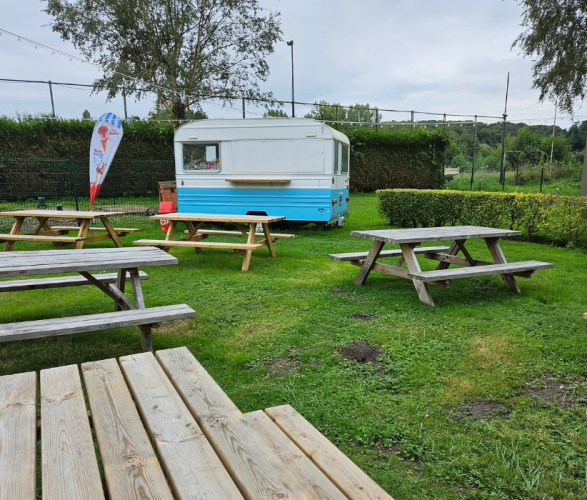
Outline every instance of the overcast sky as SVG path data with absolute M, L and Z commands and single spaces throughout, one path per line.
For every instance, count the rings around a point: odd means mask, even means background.
M 271 73 L 263 89 L 272 91 L 278 99 L 291 99 L 291 70 L 290 49 L 284 41 L 294 39 L 296 100 L 307 102 L 323 100 L 345 104 L 368 103 L 381 109 L 415 110 L 444 113 L 499 116 L 503 114 L 507 71 L 511 73 L 508 113 L 510 120 L 539 124 L 552 123 L 554 108 L 552 103 L 538 104 L 538 91 L 531 89 L 531 61 L 520 56 L 510 46 L 520 32 L 521 9 L 514 0 L 360 0 L 260 0 L 262 5 L 281 14 L 284 42 L 279 43 L 269 61 Z M 5 35 L 0 37 L 0 78 L 47 80 L 90 84 L 100 73 L 96 68 L 49 53 L 17 39 Z M 76 53 L 69 42 L 64 42 L 46 26 L 50 19 L 42 10 L 46 3 L 38 0 L 3 0 L 1 28 L 70 53 Z M 0 115 L 13 116 L 17 113 L 49 112 L 51 108 L 48 85 L 0 83 Z M 121 98 L 106 103 L 104 94 L 91 95 L 89 90 L 54 87 L 56 114 L 62 117 L 80 117 L 85 108 L 95 117 L 108 110 L 123 115 Z M 211 118 L 241 116 L 242 112 L 207 103 L 203 107 Z M 153 106 L 153 101 L 145 100 L 138 102 L 128 99 L 128 114 L 144 117 Z M 409 114 L 383 113 L 383 119 L 409 120 Z M 297 107 L 297 116 L 307 113 L 308 108 Z M 263 113 L 262 108 L 247 107 L 250 112 Z

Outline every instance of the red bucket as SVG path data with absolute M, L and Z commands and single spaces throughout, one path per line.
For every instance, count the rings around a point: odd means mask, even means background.
M 159 214 L 175 213 L 175 208 L 173 202 L 161 202 L 159 208 Z M 171 222 L 167 219 L 160 219 L 161 231 L 166 232 L 168 231 Z

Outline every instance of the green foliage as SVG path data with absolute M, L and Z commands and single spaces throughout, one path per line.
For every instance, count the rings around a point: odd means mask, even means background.
M 269 109 L 264 113 L 263 117 L 288 117 L 287 113 L 281 109 Z
M 373 129 L 353 128 L 344 130 L 351 143 L 351 190 L 365 192 L 389 188 L 440 188 L 444 181 L 444 169 L 446 152 L 449 145 L 449 139 L 443 131 L 416 130 L 412 132 L 393 132 L 383 131 L 377 132 Z
M 72 120 L 56 120 L 24 119 L 17 121 L 4 118 L 0 118 L 0 157 L 39 158 L 45 158 L 64 159 L 72 156 L 76 159 L 87 159 L 89 155 L 90 140 L 94 125 L 92 121 Z M 169 123 L 152 123 L 140 122 L 123 122 L 124 137 L 116 154 L 116 159 L 174 159 L 173 145 L 174 127 Z
M 578 239 L 587 229 L 587 199 L 578 197 L 519 193 L 501 193 L 398 189 L 377 191 L 378 211 L 391 225 L 403 227 L 435 227 L 447 225 L 473 225 L 493 227 L 504 227 L 515 230 L 525 229 L 528 241 L 537 231 L 545 231 L 554 239 L 566 243 L 576 244 Z
M 370 109 L 369 103 L 363 104 L 357 104 L 348 108 L 343 106 L 339 103 L 333 103 L 331 104 L 326 101 L 320 101 L 319 103 L 315 103 L 310 112 L 305 115 L 305 118 L 330 121 L 341 121 L 367 123 L 374 123 L 376 118 L 375 112 Z M 378 121 L 381 122 L 382 118 L 381 112 L 378 116 Z

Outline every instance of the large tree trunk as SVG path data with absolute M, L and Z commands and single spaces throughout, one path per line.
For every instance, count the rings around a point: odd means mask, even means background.
M 581 190 L 581 196 L 586 197 L 587 197 L 587 143 L 586 141 L 585 155 L 583 169 L 582 181 Z

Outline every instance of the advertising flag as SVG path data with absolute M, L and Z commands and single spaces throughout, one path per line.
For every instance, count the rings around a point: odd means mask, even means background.
M 90 196 L 91 210 L 93 207 L 93 203 L 99 191 L 110 166 L 123 135 L 122 123 L 114 113 L 105 113 L 99 119 L 94 128 L 91 141 L 90 156 Z

